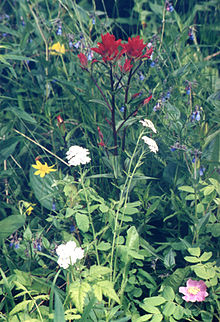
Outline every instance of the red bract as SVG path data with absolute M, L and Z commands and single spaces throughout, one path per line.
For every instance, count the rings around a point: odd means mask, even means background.
M 128 39 L 128 43 L 126 44 L 122 44 L 123 49 L 126 51 L 127 56 L 131 59 L 135 59 L 150 58 L 151 55 L 153 51 L 153 50 L 152 46 L 150 49 L 146 49 L 146 53 L 144 55 L 143 51 L 146 47 L 148 45 L 143 43 L 143 39 L 140 39 L 140 36 L 137 36 L 132 38 L 129 37 Z
M 144 105 L 149 103 L 152 97 L 152 95 L 151 95 L 143 101 L 143 103 Z
M 88 65 L 88 60 L 86 56 L 82 53 L 81 53 L 77 55 L 79 56 L 78 57 L 80 61 L 81 65 L 82 68 L 86 68 Z
M 110 61 L 120 58 L 124 51 L 119 52 L 118 48 L 121 44 L 121 39 L 117 40 L 116 42 L 115 37 L 115 36 L 108 33 L 104 35 L 101 35 L 102 41 L 101 43 L 98 43 L 98 48 L 92 48 L 90 49 L 101 55 L 104 62 Z
M 131 66 L 131 60 L 130 59 L 126 59 L 124 65 L 123 66 L 119 65 L 119 67 L 121 71 L 121 72 L 126 73 L 130 71 L 133 66 L 132 64 Z

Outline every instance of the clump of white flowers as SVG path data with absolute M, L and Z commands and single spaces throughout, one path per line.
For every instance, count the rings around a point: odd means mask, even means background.
M 58 261 L 59 266 L 65 269 L 67 269 L 69 265 L 73 265 L 76 263 L 77 259 L 82 259 L 84 255 L 84 251 L 82 248 L 78 247 L 74 241 L 70 241 L 65 244 L 62 244 L 57 247 L 56 252 L 59 257 L 57 263 Z
M 70 147 L 66 154 L 67 155 L 68 163 L 71 166 L 77 166 L 77 165 L 89 163 L 91 160 L 91 158 L 89 156 L 89 150 L 85 148 L 78 146 L 75 145 Z
M 158 152 L 158 150 L 159 150 L 156 142 L 154 142 L 156 141 L 146 136 L 143 136 L 142 138 L 144 141 L 148 146 L 151 152 L 155 152 L 154 153 Z
M 150 128 L 154 133 L 157 133 L 157 131 L 154 125 L 151 120 L 145 119 L 143 120 L 138 121 L 141 123 L 142 123 L 143 126 L 146 127 Z

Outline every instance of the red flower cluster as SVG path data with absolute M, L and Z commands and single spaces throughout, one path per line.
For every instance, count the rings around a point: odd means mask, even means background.
M 130 38 L 129 36 L 128 41 L 128 43 L 127 44 L 123 44 L 122 47 L 125 51 L 127 55 L 130 59 L 138 59 L 147 58 L 149 59 L 153 51 L 153 48 L 147 49 L 145 54 L 143 54 L 143 51 L 146 47 L 148 45 L 143 43 L 143 39 L 140 39 L 140 36 L 135 36 L 137 37 Z
M 125 62 L 123 66 L 119 66 L 122 72 L 126 73 L 126 72 L 130 71 L 133 66 L 131 63 L 132 60 L 137 60 L 145 58 L 149 59 L 153 51 L 152 47 L 148 49 L 146 44 L 143 43 L 143 39 L 140 39 L 140 35 L 132 38 L 128 38 L 128 44 L 122 44 L 120 39 L 116 40 L 114 35 L 108 33 L 101 36 L 102 42 L 98 43 L 98 48 L 92 48 L 90 49 L 101 55 L 104 62 L 113 61 L 118 60 L 124 53 L 128 57 Z M 146 47 L 146 53 L 143 52 Z
M 102 41 L 102 43 L 98 43 L 98 48 L 92 48 L 90 49 L 101 55 L 104 62 L 111 61 L 115 59 L 119 59 L 120 57 L 124 52 L 122 49 L 119 53 L 119 49 L 118 48 L 121 44 L 121 39 L 117 40 L 116 42 L 115 37 L 115 36 L 108 33 L 105 35 L 101 35 Z
M 130 71 L 133 66 L 132 64 L 131 66 L 131 59 L 126 59 L 124 64 L 123 66 L 119 65 L 119 67 L 121 71 L 121 72 L 126 73 Z
M 86 56 L 82 53 L 80 53 L 79 55 L 78 53 L 78 57 L 79 59 L 81 64 L 81 68 L 85 69 L 88 65 L 88 60 Z

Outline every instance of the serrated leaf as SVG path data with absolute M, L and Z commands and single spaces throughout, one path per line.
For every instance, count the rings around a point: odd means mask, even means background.
M 81 313 L 83 312 L 84 302 L 85 298 L 87 294 L 90 290 L 91 289 L 90 285 L 86 282 L 82 282 L 76 281 L 70 285 L 69 292 L 70 292 L 70 296 L 79 312 Z
M 181 286 L 184 280 L 188 275 L 190 271 L 190 267 L 188 266 L 184 268 L 179 268 L 175 270 L 175 272 L 166 278 L 162 285 L 168 285 L 172 287 L 175 293 L 176 292 L 177 292 L 179 287 Z
M 30 311 L 33 307 L 35 303 L 35 301 L 33 300 L 25 300 L 19 303 L 10 311 L 9 315 L 12 316 L 21 311 L 26 311 L 28 306 L 28 308 Z
M 188 248 L 188 252 L 193 256 L 199 257 L 201 253 L 201 251 L 199 247 L 194 247 L 196 248 Z
M 113 283 L 107 280 L 102 280 L 104 281 L 98 281 L 97 284 L 102 290 L 102 293 L 107 297 L 113 300 L 119 304 L 120 304 L 120 300 L 114 289 L 113 284 Z
M 88 232 L 89 228 L 89 219 L 87 215 L 79 213 L 77 213 L 75 217 L 76 218 L 76 222 L 77 226 L 81 231 L 85 233 L 86 232 Z

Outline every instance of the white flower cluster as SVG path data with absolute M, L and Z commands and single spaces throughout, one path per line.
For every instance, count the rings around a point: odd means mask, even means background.
M 78 247 L 76 247 L 76 243 L 74 241 L 70 241 L 65 244 L 62 244 L 57 247 L 56 252 L 59 257 L 57 263 L 58 261 L 59 266 L 65 269 L 67 269 L 69 265 L 73 265 L 76 263 L 77 259 L 82 259 L 84 255 L 84 251 L 82 248 Z
M 144 141 L 149 147 L 150 151 L 155 153 L 159 150 L 156 142 L 154 142 L 156 141 L 146 136 L 143 136 L 142 138 Z
M 91 160 L 92 159 L 88 156 L 89 154 L 89 150 L 85 148 L 78 146 L 75 145 L 70 147 L 66 154 L 67 154 L 68 164 L 71 166 L 77 166 L 77 165 L 89 163 Z
M 154 125 L 151 120 L 145 119 L 143 120 L 138 121 L 141 123 L 142 123 L 143 126 L 146 127 L 150 128 L 154 133 L 157 133 L 157 131 Z

